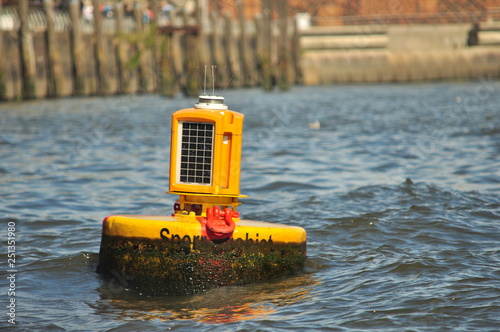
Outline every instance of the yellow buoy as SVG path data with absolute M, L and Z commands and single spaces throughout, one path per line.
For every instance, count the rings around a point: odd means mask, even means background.
M 148 295 L 174 295 L 193 294 L 216 287 L 228 285 L 241 285 L 297 272 L 302 269 L 306 255 L 306 233 L 304 228 L 259 221 L 241 220 L 237 209 L 241 195 L 239 187 L 242 134 L 244 115 L 228 110 L 221 96 L 200 96 L 200 101 L 194 108 L 177 111 L 172 116 L 172 126 L 169 193 L 180 195 L 174 206 L 174 212 L 171 216 L 113 215 L 104 218 L 98 272 L 110 276 L 117 275 L 127 276 L 127 286 Z

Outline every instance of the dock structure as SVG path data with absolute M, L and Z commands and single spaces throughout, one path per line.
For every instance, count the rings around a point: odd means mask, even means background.
M 285 91 L 295 84 L 319 84 L 454 80 L 500 77 L 500 7 L 488 7 L 478 0 L 467 0 L 468 5 L 453 13 L 436 1 L 427 1 L 425 6 L 415 6 L 403 1 L 400 7 L 376 13 L 385 7 L 375 6 L 380 0 L 372 0 L 357 6 L 341 0 L 328 2 L 314 1 L 305 3 L 288 0 L 246 0 L 213 2 L 208 0 L 170 1 L 166 4 L 160 0 L 122 1 L 112 2 L 108 5 L 99 0 L 78 1 L 72 0 L 59 2 L 48 0 L 38 7 L 31 5 L 28 0 L 8 0 L 0 10 L 0 101 L 54 97 L 148 93 L 173 96 L 179 93 L 196 97 L 200 92 L 204 66 L 216 66 L 218 88 L 261 87 L 267 91 L 275 89 Z M 418 9 L 424 12 L 409 13 Z M 89 10 L 89 6 L 100 10 Z
M 167 96 L 172 96 L 180 92 L 190 96 L 199 95 L 204 65 L 215 65 L 220 88 L 260 86 L 266 81 L 265 88 L 269 90 L 275 87 L 266 82 L 277 82 L 276 77 L 292 80 L 299 76 L 293 72 L 298 66 L 289 62 L 291 58 L 288 53 L 283 54 L 283 49 L 290 49 L 293 41 L 293 21 L 287 14 L 285 5 L 280 12 L 278 20 L 268 15 L 264 25 L 262 15 L 248 20 L 243 13 L 244 8 L 241 2 L 236 16 L 208 10 L 203 5 L 204 1 L 184 1 L 196 5 L 189 7 L 172 7 L 167 10 L 156 0 L 131 3 L 117 2 L 105 10 L 91 12 L 90 16 L 78 1 L 71 1 L 64 11 L 54 8 L 54 1 L 45 1 L 43 8 L 29 7 L 28 0 L 18 0 L 17 6 L 0 8 L 0 50 L 3 54 L 0 69 L 0 100 L 11 100 L 70 96 L 107 95 L 131 93 L 157 93 Z M 102 3 L 98 0 L 85 2 L 97 9 Z M 264 46 L 259 43 L 260 38 L 268 40 L 269 48 L 263 51 Z M 296 81 L 279 83 L 284 90 Z M 280 42 L 279 66 L 276 46 Z M 281 28 L 274 29 L 279 23 Z

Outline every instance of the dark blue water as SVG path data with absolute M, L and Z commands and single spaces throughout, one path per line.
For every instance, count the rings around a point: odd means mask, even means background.
M 246 114 L 241 191 L 249 196 L 240 209 L 243 218 L 303 226 L 308 232 L 308 258 L 305 271 L 298 275 L 241 287 L 221 288 L 193 296 L 147 298 L 127 289 L 127 275 L 104 281 L 96 273 L 102 218 L 110 214 L 170 214 L 175 197 L 164 193 L 168 188 L 170 115 L 178 109 L 191 107 L 197 100 L 186 98 L 165 99 L 155 96 L 134 96 L 36 101 L 0 104 L 0 200 L 2 281 L 0 327 L 11 328 L 8 304 L 15 298 L 15 327 L 20 330 L 117 331 L 141 330 L 216 331 L 338 331 L 361 330 L 398 331 L 497 331 L 500 321 L 500 84 L 483 77 L 471 83 L 294 87 L 290 93 L 265 93 L 258 90 L 236 90 L 223 92 L 230 109 Z M 15 225 L 15 266 L 8 267 L 8 225 Z M 15 269 L 15 296 L 8 295 L 10 270 Z

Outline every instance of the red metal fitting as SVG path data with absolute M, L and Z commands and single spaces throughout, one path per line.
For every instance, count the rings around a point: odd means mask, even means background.
M 233 220 L 233 211 L 227 207 L 224 211 L 220 211 L 220 207 L 215 206 L 212 208 L 207 208 L 207 217 L 206 228 L 217 236 L 220 237 L 229 237 L 233 232 L 235 228 L 235 224 Z

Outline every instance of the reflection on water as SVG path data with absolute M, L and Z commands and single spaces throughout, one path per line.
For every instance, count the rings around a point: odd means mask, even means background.
M 224 287 L 215 289 L 199 294 L 191 296 L 177 296 L 145 298 L 133 291 L 125 290 L 118 292 L 115 286 L 111 284 L 112 292 L 109 285 L 114 281 L 105 281 L 100 289 L 101 300 L 91 306 L 96 310 L 96 314 L 116 316 L 122 319 L 155 320 L 195 320 L 201 322 L 218 324 L 266 317 L 276 312 L 277 307 L 292 305 L 297 302 L 308 301 L 312 298 L 311 291 L 318 282 L 311 273 L 303 273 L 298 275 L 241 287 Z

